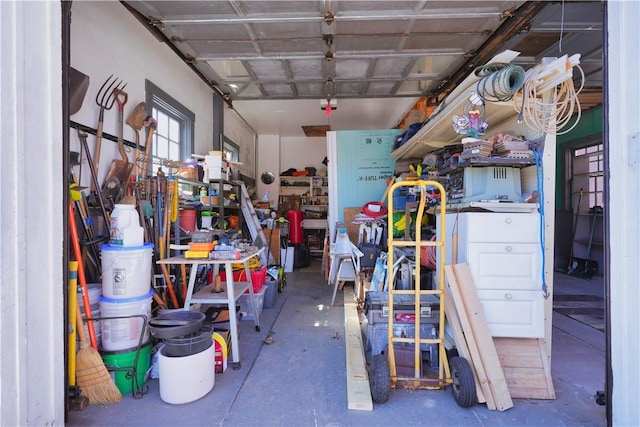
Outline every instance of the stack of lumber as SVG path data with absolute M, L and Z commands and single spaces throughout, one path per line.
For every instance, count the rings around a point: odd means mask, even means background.
M 448 310 L 449 306 L 444 308 L 449 320 L 456 314 L 462 329 L 462 336 L 455 336 L 456 348 L 460 348 L 460 343 L 465 342 L 470 357 L 469 361 L 475 371 L 486 404 L 489 409 L 503 411 L 513 407 L 513 403 L 495 346 L 493 342 L 480 300 L 476 291 L 468 264 L 445 265 L 445 273 L 447 280 L 447 289 L 455 306 L 455 310 Z
M 458 353 L 470 363 L 474 371 L 478 403 L 485 403 L 489 409 L 503 411 L 513 407 L 512 398 L 556 399 L 552 381 L 549 362 L 542 339 L 530 338 L 493 338 L 490 333 L 483 309 L 476 290 L 468 263 L 444 266 L 447 282 L 445 304 L 445 314 L 454 336 Z

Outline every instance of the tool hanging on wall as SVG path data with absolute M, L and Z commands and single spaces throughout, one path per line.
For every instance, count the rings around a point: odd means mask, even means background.
M 135 152 L 135 164 L 134 175 L 136 182 L 140 177 L 140 170 L 139 165 L 137 160 L 140 156 L 139 149 L 140 144 L 139 131 L 143 129 L 145 120 L 147 116 L 147 107 L 145 102 L 141 102 L 135 106 L 133 110 L 128 117 L 126 121 L 127 124 L 134 129 L 135 133 L 135 141 L 136 145 Z
M 96 104 L 100 107 L 96 138 L 95 148 L 93 157 L 96 177 L 98 176 L 100 159 L 102 135 L 103 131 L 104 115 L 104 111 L 112 108 L 116 100 L 115 93 L 124 89 L 127 84 L 120 80 L 112 74 L 105 81 L 96 95 Z M 95 193 L 96 189 L 92 181 L 91 191 Z
M 118 150 L 122 158 L 122 159 L 113 159 L 105 180 L 105 184 L 111 181 L 113 186 L 115 186 L 115 182 L 111 177 L 116 177 L 120 184 L 121 196 L 125 195 L 124 190 L 129 180 L 129 177 L 133 168 L 133 163 L 130 163 L 125 149 L 123 136 L 124 130 L 124 106 L 126 105 L 128 98 L 128 94 L 119 88 L 114 91 L 115 100 L 118 105 L 118 121 L 119 125 L 118 144 Z M 114 201 L 118 203 L 122 197 L 116 197 Z

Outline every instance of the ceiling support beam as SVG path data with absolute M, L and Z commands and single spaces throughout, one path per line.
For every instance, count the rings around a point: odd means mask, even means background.
M 210 87 L 219 95 L 230 108 L 232 107 L 232 101 L 229 95 L 221 90 L 216 82 L 209 79 L 198 69 L 192 58 L 187 56 L 181 52 L 169 38 L 158 28 L 150 22 L 148 18 L 143 15 L 125 1 L 119 2 L 146 28 L 161 42 L 165 43 L 186 65 Z
M 515 35 L 524 27 L 528 25 L 529 21 L 533 18 L 547 6 L 548 2 L 538 1 L 528 1 L 508 16 L 503 23 L 471 56 L 448 80 L 442 82 L 438 88 L 430 93 L 424 94 L 437 103 L 460 84 L 469 74 L 476 67 L 484 64 L 494 56 L 502 47 L 505 43 Z

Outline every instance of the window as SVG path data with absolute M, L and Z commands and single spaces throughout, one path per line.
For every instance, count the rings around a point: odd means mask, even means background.
M 577 148 L 572 150 L 572 167 L 573 171 L 572 190 L 573 195 L 579 194 L 580 189 L 583 189 L 583 200 L 582 205 L 588 208 L 580 211 L 584 211 L 594 206 L 599 206 L 604 207 L 604 159 L 603 144 L 599 143 L 585 147 Z
M 152 115 L 157 121 L 157 128 L 153 138 L 152 147 L 152 161 L 150 165 L 151 170 L 146 172 L 150 174 L 157 172 L 159 168 L 166 174 L 175 173 L 175 170 L 168 170 L 165 160 L 176 161 L 184 161 L 193 154 L 193 147 L 195 115 L 172 97 L 148 80 L 145 83 L 147 105 Z

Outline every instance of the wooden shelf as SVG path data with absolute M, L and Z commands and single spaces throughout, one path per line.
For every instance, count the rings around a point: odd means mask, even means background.
M 475 84 L 480 78 L 471 73 L 439 106 L 429 117 L 421 129 L 400 147 L 391 152 L 392 157 L 397 160 L 415 158 L 421 158 L 426 154 L 454 143 L 459 143 L 465 135 L 458 134 L 453 130 L 452 117 L 462 112 L 472 92 L 476 91 Z M 517 116 L 512 102 L 496 103 L 487 103 L 485 121 L 489 123 L 492 128 L 497 128 L 502 123 Z M 517 57 L 518 53 L 511 51 L 505 51 L 493 58 L 490 62 L 510 62 Z

